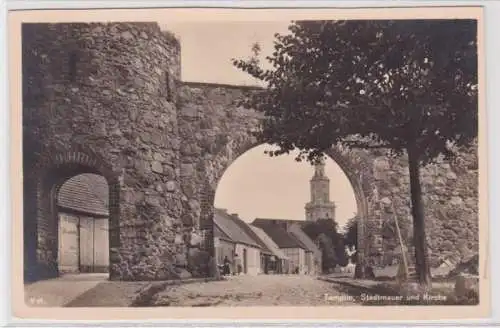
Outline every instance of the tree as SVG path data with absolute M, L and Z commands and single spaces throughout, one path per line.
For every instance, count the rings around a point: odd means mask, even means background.
M 343 238 L 344 238 L 344 244 L 349 247 L 357 247 L 358 222 L 356 221 L 358 220 L 357 216 L 354 217 L 348 220 Z
M 337 264 L 341 266 L 345 266 L 349 263 L 348 260 L 349 260 L 346 251 L 342 236 L 343 235 L 339 234 L 338 235 L 334 244 L 334 248 L 336 255 L 337 260 Z
M 330 219 L 319 219 L 312 222 L 306 222 L 303 229 L 310 238 L 315 239 L 320 233 L 325 233 L 330 239 L 335 240 L 339 238 L 337 230 L 337 224 L 334 220 Z
M 318 240 L 323 257 L 323 269 L 324 271 L 334 267 L 338 264 L 344 267 L 348 262 L 345 252 L 344 244 L 342 235 L 337 232 L 337 223 L 331 219 L 319 219 L 313 222 L 308 222 L 304 225 L 303 230 L 312 240 Z
M 338 261 L 337 257 L 337 253 L 334 248 L 331 238 L 324 233 L 320 233 L 317 238 L 319 246 L 322 252 L 322 272 L 328 272 L 330 268 L 334 268 Z
M 257 134 L 258 141 L 278 146 L 278 150 L 268 151 L 269 156 L 286 154 L 295 149 L 299 149 L 298 161 L 305 159 L 316 164 L 332 146 L 367 149 L 375 148 L 386 149 L 388 156 L 408 155 L 416 269 L 420 283 L 427 286 L 431 281 L 426 244 L 424 212 L 419 170 L 442 154 L 447 159 L 453 158 L 456 149 L 470 145 L 477 137 L 477 22 L 473 20 L 403 20 L 391 21 L 375 20 L 370 21 L 308 21 L 292 22 L 287 35 L 275 34 L 274 53 L 266 58 L 273 68 L 265 69 L 251 61 L 233 60 L 235 66 L 266 84 L 266 88 L 243 101 L 242 105 L 263 112 L 265 117 L 261 129 Z

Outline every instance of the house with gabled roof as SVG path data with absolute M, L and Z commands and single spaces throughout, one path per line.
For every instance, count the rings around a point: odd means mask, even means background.
M 296 241 L 304 251 L 304 267 L 303 272 L 309 274 L 316 275 L 321 273 L 322 263 L 322 252 L 316 244 L 303 230 L 304 225 L 307 224 L 307 221 L 266 218 L 256 218 L 252 224 L 258 226 L 269 225 L 273 225 L 289 233 Z
M 267 234 L 261 228 L 252 225 L 248 225 L 252 230 L 257 237 L 266 245 L 266 248 L 270 250 L 272 255 L 267 260 L 265 272 L 268 274 L 277 273 L 279 274 L 287 272 L 287 268 L 289 268 L 289 258 L 285 254 Z
M 252 230 L 249 224 L 245 222 L 236 214 L 230 214 L 236 224 L 238 224 L 242 230 L 246 232 L 248 236 L 254 240 L 261 247 L 260 256 L 260 273 L 267 274 L 269 273 L 272 262 L 273 252 L 269 248 L 267 244 L 263 242 L 261 238 Z
M 322 270 L 322 252 L 320 248 L 316 244 L 302 229 L 300 224 L 295 223 L 288 226 L 288 231 L 294 235 L 307 249 L 306 256 L 306 262 L 308 269 L 308 273 L 312 275 L 317 275 L 321 274 Z
M 223 264 L 223 260 L 229 250 L 227 242 L 232 242 L 233 252 L 228 258 L 232 264 L 232 272 L 245 274 L 256 275 L 261 272 L 261 252 L 262 248 L 257 241 L 252 238 L 236 219 L 234 215 L 229 214 L 225 209 L 214 209 L 214 235 L 215 235 L 217 263 L 219 265 Z
M 234 261 L 235 247 L 235 243 L 217 224 L 214 218 L 214 244 L 216 261 L 218 265 L 223 265 L 224 261 L 226 257 L 232 262 Z
M 308 270 L 306 262 L 306 257 L 307 247 L 302 243 L 282 226 L 270 220 L 265 220 L 257 219 L 252 222 L 252 225 L 257 227 L 263 230 L 283 252 L 289 259 L 289 264 L 288 273 L 306 274 Z

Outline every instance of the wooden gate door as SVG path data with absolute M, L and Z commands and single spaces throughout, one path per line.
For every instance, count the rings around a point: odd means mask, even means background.
M 78 221 L 78 217 L 64 214 L 59 214 L 59 246 L 58 255 L 59 271 L 62 273 L 74 273 L 79 272 L 79 240 Z
M 98 272 L 102 273 L 109 272 L 109 241 L 108 222 L 107 218 L 94 219 L 94 242 L 93 246 L 94 262 L 94 272 Z
M 98 273 L 103 273 L 108 272 L 109 260 L 109 248 L 108 225 L 108 219 L 102 218 L 81 217 L 80 242 L 81 252 L 80 250 L 81 261 L 80 268 L 81 272 Z
M 94 229 L 93 218 L 89 217 L 85 217 L 81 216 L 80 219 L 80 272 L 85 273 L 89 273 L 94 272 L 94 255 L 93 253 L 94 249 L 93 245 L 94 233 Z

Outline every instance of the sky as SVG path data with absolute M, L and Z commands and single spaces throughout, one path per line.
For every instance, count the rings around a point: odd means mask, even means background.
M 272 158 L 262 153 L 267 146 L 263 145 L 250 150 L 238 158 L 226 171 L 220 181 L 215 196 L 215 207 L 226 208 L 229 212 L 238 213 L 243 220 L 250 222 L 259 217 L 305 220 L 304 206 L 310 199 L 309 181 L 313 173 L 313 167 L 306 163 L 296 163 L 293 154 Z M 246 59 L 250 57 L 252 44 L 258 42 L 262 48 L 261 59 L 273 52 L 274 33 L 286 34 L 290 21 L 265 21 L 261 22 L 251 21 L 220 22 L 215 21 L 205 22 L 179 22 L 158 22 L 162 28 L 173 33 L 181 42 L 181 69 L 183 81 L 229 84 L 234 85 L 256 85 L 257 81 L 234 67 L 231 62 L 231 58 Z M 326 163 L 325 170 L 330 179 L 330 199 L 336 203 L 336 220 L 341 229 L 356 212 L 356 204 L 353 190 L 345 174 L 333 160 L 329 159 Z
M 262 51 L 261 55 L 262 59 L 273 52 L 274 33 L 287 33 L 290 21 L 270 21 L 258 22 L 252 21 L 248 22 L 240 21 L 231 22 L 225 21 L 211 21 L 207 22 L 184 22 L 160 23 L 161 28 L 172 32 L 181 41 L 181 62 L 182 80 L 196 82 L 216 83 L 240 85 L 255 85 L 259 83 L 247 74 L 234 67 L 231 62 L 231 58 L 246 59 L 250 57 L 252 44 L 257 42 L 261 45 Z

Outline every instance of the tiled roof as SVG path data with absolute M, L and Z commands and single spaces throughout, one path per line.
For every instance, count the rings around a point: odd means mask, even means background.
M 279 248 L 299 248 L 306 249 L 304 245 L 301 243 L 292 235 L 283 228 L 271 222 L 259 221 L 256 220 L 251 224 L 260 228 L 277 244 Z
M 232 242 L 232 241 L 227 234 L 225 234 L 215 223 L 214 228 L 214 237 L 216 237 L 220 239 Z
M 269 225 L 275 225 L 280 227 L 288 231 L 295 237 L 304 249 L 311 252 L 315 253 L 317 255 L 322 253 L 315 244 L 307 235 L 303 230 L 303 228 L 307 223 L 307 221 L 301 220 L 275 219 L 273 218 L 258 218 L 254 220 L 254 224 Z
M 298 242 L 301 246 L 306 252 L 312 252 L 309 248 L 297 235 L 294 231 L 288 231 L 290 230 L 286 231 L 293 236 Z
M 214 214 L 214 222 L 230 239 L 236 243 L 240 243 L 250 245 L 255 247 L 260 248 L 256 241 L 255 241 L 237 224 L 229 214 L 223 210 L 219 209 L 215 209 Z
M 262 223 L 264 224 L 268 224 L 272 223 L 278 225 L 283 228 L 286 229 L 291 225 L 293 224 L 297 224 L 302 227 L 308 222 L 304 220 L 291 220 L 285 219 L 265 218 L 256 218 L 253 222 L 258 224 Z
M 281 259 L 288 259 L 288 258 L 279 248 L 277 244 L 273 241 L 271 237 L 270 237 L 260 228 L 256 226 L 250 225 L 249 226 L 254 232 L 272 253 L 272 254 Z
M 241 229 L 261 247 L 261 252 L 265 253 L 266 254 L 271 255 L 274 253 L 268 247 L 266 243 L 260 238 L 258 234 L 255 233 L 251 226 L 233 214 L 232 217 L 233 221 L 240 226 Z
M 321 251 L 316 245 L 312 239 L 303 231 L 300 224 L 293 224 L 289 226 L 289 231 L 306 246 L 308 250 L 312 252 L 317 256 L 321 256 L 322 252 Z
M 107 182 L 104 177 L 94 174 L 81 174 L 71 178 L 64 183 L 60 189 L 58 195 L 57 203 L 60 207 L 85 213 L 90 215 L 109 216 L 109 190 Z

